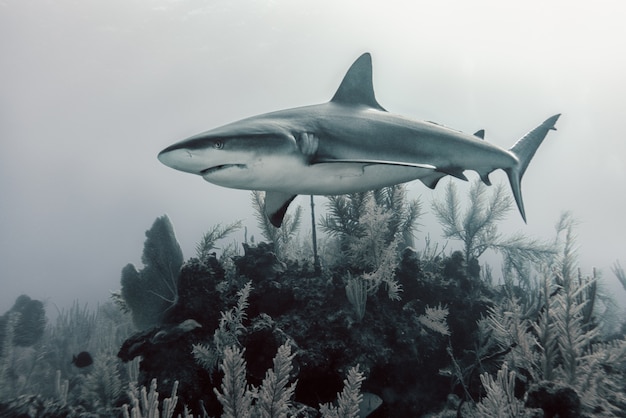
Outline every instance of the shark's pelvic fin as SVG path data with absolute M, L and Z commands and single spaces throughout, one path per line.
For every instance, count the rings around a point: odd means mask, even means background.
M 271 223 L 277 228 L 281 226 L 288 207 L 293 200 L 298 195 L 278 192 L 265 192 L 265 206 L 264 210 Z
M 447 174 L 464 181 L 468 181 L 468 179 L 463 172 L 465 170 L 458 168 L 437 168 L 437 171 Z
M 431 189 L 435 189 L 436 186 L 441 178 L 445 177 L 447 174 L 443 173 L 435 172 L 434 173 L 428 176 L 420 178 L 420 179 L 424 185 L 425 185 Z
M 386 110 L 376 101 L 373 87 L 372 76 L 372 66 L 371 55 L 368 53 L 364 53 L 352 64 L 335 94 L 331 100 L 333 102 L 349 105 L 362 105 L 384 111 Z
M 518 164 L 505 170 L 509 178 L 514 197 L 523 220 L 526 222 L 525 211 L 521 191 L 521 179 L 536 151 L 543 141 L 547 134 L 551 130 L 556 130 L 554 125 L 560 116 L 560 113 L 547 119 L 540 125 L 528 133 L 514 144 L 509 150 L 518 160 Z

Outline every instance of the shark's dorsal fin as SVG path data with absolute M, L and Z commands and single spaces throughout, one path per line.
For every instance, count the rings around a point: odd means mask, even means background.
M 331 100 L 333 102 L 350 105 L 362 105 L 384 111 L 385 110 L 376 100 L 373 88 L 372 77 L 372 68 L 371 55 L 368 53 L 364 53 L 351 66 L 345 76 L 337 91 Z

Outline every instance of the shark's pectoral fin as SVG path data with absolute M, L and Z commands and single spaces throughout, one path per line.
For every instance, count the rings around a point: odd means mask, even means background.
M 266 215 L 272 224 L 274 226 L 278 228 L 282 225 L 283 220 L 289 205 L 297 195 L 278 192 L 265 192 L 265 206 L 264 210 Z

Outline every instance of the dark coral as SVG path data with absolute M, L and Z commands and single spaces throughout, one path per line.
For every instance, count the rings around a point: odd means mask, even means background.
M 211 338 L 218 324 L 220 313 L 225 307 L 221 300 L 215 286 L 224 278 L 224 271 L 215 258 L 210 258 L 205 264 L 196 259 L 189 260 L 182 268 L 178 278 L 178 302 L 164 314 L 162 323 L 148 330 L 141 331 L 125 341 L 117 355 L 124 361 L 129 361 L 136 357 L 141 356 L 139 384 L 148 387 L 152 378 L 157 378 L 160 394 L 170 394 L 174 381 L 179 380 L 179 405 L 186 405 L 199 415 L 202 410 L 201 402 L 206 407 L 218 408 L 217 402 L 211 390 L 213 377 L 210 372 L 202 368 L 196 361 L 192 353 L 193 344 L 205 342 Z
M 459 279 L 467 281 L 463 259 L 454 259 L 446 265 L 458 264 L 452 277 L 446 277 L 441 266 L 436 274 L 427 274 L 422 271 L 418 255 L 410 248 L 404 251 L 396 276 L 404 289 L 401 301 L 391 301 L 382 287 L 378 293 L 368 298 L 366 312 L 362 321 L 357 322 L 345 293 L 345 283 L 341 278 L 343 274 L 330 272 L 321 277 L 312 276 L 312 268 L 305 265 L 291 265 L 285 270 L 280 262 L 274 258 L 269 246 L 246 247 L 246 254 L 236 262 L 242 274 L 252 270 L 253 291 L 251 295 L 249 313 L 253 315 L 272 312 L 271 317 L 278 328 L 295 341 L 299 348 L 297 359 L 299 367 L 296 400 L 311 405 L 332 401 L 342 387 L 342 380 L 348 367 L 358 364 L 368 371 L 369 377 L 364 383 L 363 390 L 378 394 L 384 401 L 383 407 L 377 414 L 393 413 L 397 416 L 417 416 L 443 401 L 449 389 L 449 380 L 437 372 L 451 362 L 446 349 L 449 339 L 421 327 L 416 320 L 428 303 L 447 305 L 450 311 L 453 346 L 470 347 L 477 320 L 489 304 L 469 301 L 467 290 L 461 287 Z M 253 347 L 246 344 L 248 358 L 253 358 L 261 345 L 257 341 Z M 477 286 L 476 293 L 484 291 L 483 287 Z M 259 270 L 253 268 L 259 258 Z M 269 346 L 273 347 L 278 343 L 274 340 Z M 269 351 L 261 356 L 269 356 Z
M 238 340 L 246 349 L 245 356 L 248 366 L 248 381 L 255 385 L 261 384 L 278 346 L 288 339 L 294 340 L 296 349 L 295 369 L 298 381 L 294 401 L 317 407 L 321 403 L 333 401 L 343 386 L 342 382 L 349 367 L 359 364 L 368 375 L 362 390 L 380 395 L 384 403 L 375 416 L 417 416 L 444 402 L 450 387 L 449 378 L 440 375 L 438 370 L 450 364 L 447 346 L 470 347 L 477 320 L 489 304 L 470 301 L 464 260 L 456 255 L 425 272 L 415 251 L 404 250 L 396 275 L 404 290 L 401 301 L 390 301 L 383 286 L 368 299 L 364 319 L 358 323 L 345 294 L 345 269 L 317 275 L 311 263 L 281 262 L 272 251 L 272 246 L 262 243 L 257 246 L 244 245 L 245 254 L 234 259 L 239 278 L 227 280 L 221 267 L 214 258 L 205 263 L 192 259 L 183 266 L 178 281 L 179 301 L 164 316 L 162 325 L 134 336 L 124 344 L 119 356 L 126 360 L 141 354 L 142 384 L 148 384 L 152 377 L 158 377 L 160 393 L 167 393 L 173 380 L 180 380 L 182 401 L 196 411 L 200 399 L 209 414 L 219 414 L 220 410 L 211 388 L 219 385 L 221 373 L 204 370 L 192 357 L 192 344 L 210 342 L 222 311 L 229 309 L 236 303 L 236 291 L 249 279 L 252 284 L 245 330 Z M 448 306 L 452 339 L 424 328 L 417 320 L 428 304 Z M 164 340 L 180 322 L 189 319 L 196 321 L 203 327 Z M 472 285 L 473 296 L 485 291 L 480 285 Z
M 10 314 L 15 313 L 19 314 L 17 322 L 13 331 L 13 345 L 25 347 L 31 346 L 38 342 L 43 335 L 46 324 L 46 319 L 44 306 L 41 301 L 32 299 L 26 295 L 20 295 L 16 300 L 12 308 L 6 313 L 0 317 L 0 347 L 3 345 L 5 329 Z
M 24 395 L 13 399 L 4 403 L 0 403 L 0 416 L 5 417 L 27 418 L 34 417 L 40 417 L 53 418 L 57 417 L 70 418 L 85 418 L 98 416 L 97 414 L 88 412 L 83 406 L 69 406 L 57 401 L 50 400 L 40 395 Z
M 582 413 L 580 397 L 573 388 L 563 384 L 545 381 L 531 385 L 527 393 L 526 406 L 532 408 L 542 408 L 545 418 L 559 417 L 560 418 L 580 418 L 585 416 Z

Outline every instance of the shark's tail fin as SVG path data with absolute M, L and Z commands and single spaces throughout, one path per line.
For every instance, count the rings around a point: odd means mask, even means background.
M 549 118 L 540 125 L 528 133 L 514 144 L 509 150 L 518 160 L 518 164 L 505 170 L 509 178 L 514 197 L 521 215 L 526 223 L 526 219 L 521 190 L 521 179 L 527 168 L 529 163 L 537 150 L 550 130 L 557 130 L 554 126 L 560 115 L 560 113 Z

